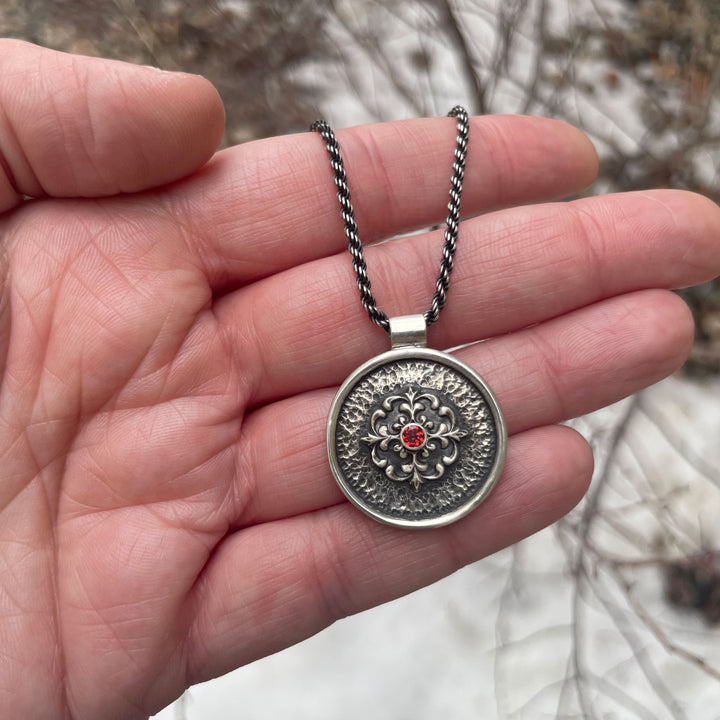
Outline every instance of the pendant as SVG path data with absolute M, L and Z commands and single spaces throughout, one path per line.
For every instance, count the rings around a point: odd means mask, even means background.
M 421 314 L 390 319 L 391 350 L 368 361 L 351 374 L 338 391 L 330 411 L 327 433 L 329 461 L 334 476 L 347 498 L 362 511 L 382 523 L 405 528 L 427 528 L 447 525 L 466 515 L 487 497 L 501 472 L 505 458 L 507 437 L 505 425 L 497 400 L 483 379 L 467 365 L 446 353 L 426 348 L 426 321 Z

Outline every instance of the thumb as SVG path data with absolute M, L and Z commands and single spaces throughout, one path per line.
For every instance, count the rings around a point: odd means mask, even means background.
M 21 196 L 90 197 L 142 190 L 181 178 L 201 166 L 211 156 L 221 139 L 224 123 L 223 105 L 214 87 L 202 77 L 180 73 L 169 73 L 116 61 L 69 55 L 13 40 L 0 40 L 0 66 L 3 78 L 0 88 L 0 213 L 9 209 L 21 201 Z

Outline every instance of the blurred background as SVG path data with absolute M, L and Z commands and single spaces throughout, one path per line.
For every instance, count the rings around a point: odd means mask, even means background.
M 608 409 L 572 422 L 593 444 L 598 469 L 584 503 L 556 525 L 423 591 L 338 623 L 311 640 L 192 690 L 156 717 L 164 720 L 306 718 L 543 718 L 719 718 L 720 709 L 720 281 L 681 291 L 696 317 L 696 343 L 686 367 L 674 377 Z M 55 49 L 204 74 L 219 88 L 227 111 L 226 145 L 304 129 L 320 115 L 339 127 L 378 120 L 443 114 L 458 101 L 475 113 L 527 113 L 560 117 L 584 129 L 595 142 L 601 157 L 600 177 L 588 194 L 656 187 L 687 188 L 720 200 L 720 2 L 716 0 L 251 0 L 0 0 L 0 36 L 21 38 Z

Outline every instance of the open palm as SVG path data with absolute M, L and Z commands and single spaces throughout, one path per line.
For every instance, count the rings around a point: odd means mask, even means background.
M 693 328 L 685 305 L 664 289 L 700 282 L 719 272 L 718 209 L 702 197 L 670 191 L 587 199 L 565 204 L 528 205 L 575 191 L 593 181 L 595 151 L 579 132 L 559 122 L 517 116 L 473 119 L 463 201 L 464 221 L 448 307 L 428 338 L 434 347 L 451 347 L 490 337 L 457 353 L 484 376 L 501 400 L 511 435 L 505 472 L 488 500 L 465 520 L 439 531 L 409 532 L 378 525 L 345 502 L 327 468 L 323 429 L 335 388 L 356 365 L 387 348 L 387 336 L 370 323 L 360 306 L 323 143 L 311 133 L 248 144 L 211 156 L 222 130 L 222 107 L 212 87 L 200 78 L 55 53 L 3 40 L 0 128 L 0 259 L 0 716 L 11 718 L 141 718 L 159 709 L 191 685 L 289 645 L 341 617 L 425 585 L 554 521 L 577 502 L 589 481 L 593 461 L 584 439 L 556 422 L 619 399 L 676 369 L 690 346 Z M 390 235 L 443 221 L 455 130 L 453 119 L 428 119 L 339 131 L 378 303 L 393 316 L 423 311 L 431 294 L 443 237 L 436 231 L 378 245 Z

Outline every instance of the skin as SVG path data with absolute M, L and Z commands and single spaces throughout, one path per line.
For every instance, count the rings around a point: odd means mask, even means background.
M 489 338 L 456 353 L 481 373 L 499 397 L 511 433 L 505 472 L 488 500 L 473 514 L 448 528 L 412 533 L 379 525 L 348 505 L 332 480 L 324 451 L 324 425 L 335 389 L 355 366 L 388 347 L 387 336 L 369 322 L 359 303 L 325 149 L 319 136 L 309 133 L 251 143 L 213 154 L 222 132 L 223 108 L 215 90 L 202 78 L 63 54 L 8 40 L 0 41 L 0 252 L 0 714 L 6 718 L 140 719 L 168 704 L 187 687 L 299 641 L 338 619 L 426 585 L 551 523 L 579 502 L 592 474 L 592 455 L 584 439 L 557 422 L 615 401 L 675 371 L 687 355 L 694 331 L 688 309 L 669 289 L 705 281 L 720 272 L 720 212 L 700 195 L 662 190 L 537 205 L 588 186 L 596 176 L 597 155 L 582 133 L 556 120 L 516 117 L 473 118 L 456 267 L 446 310 L 429 332 L 430 346 L 443 348 Z M 394 316 L 424 310 L 430 298 L 442 241 L 438 231 L 378 245 L 387 236 L 444 221 L 455 127 L 440 117 L 339 130 L 378 305 Z

